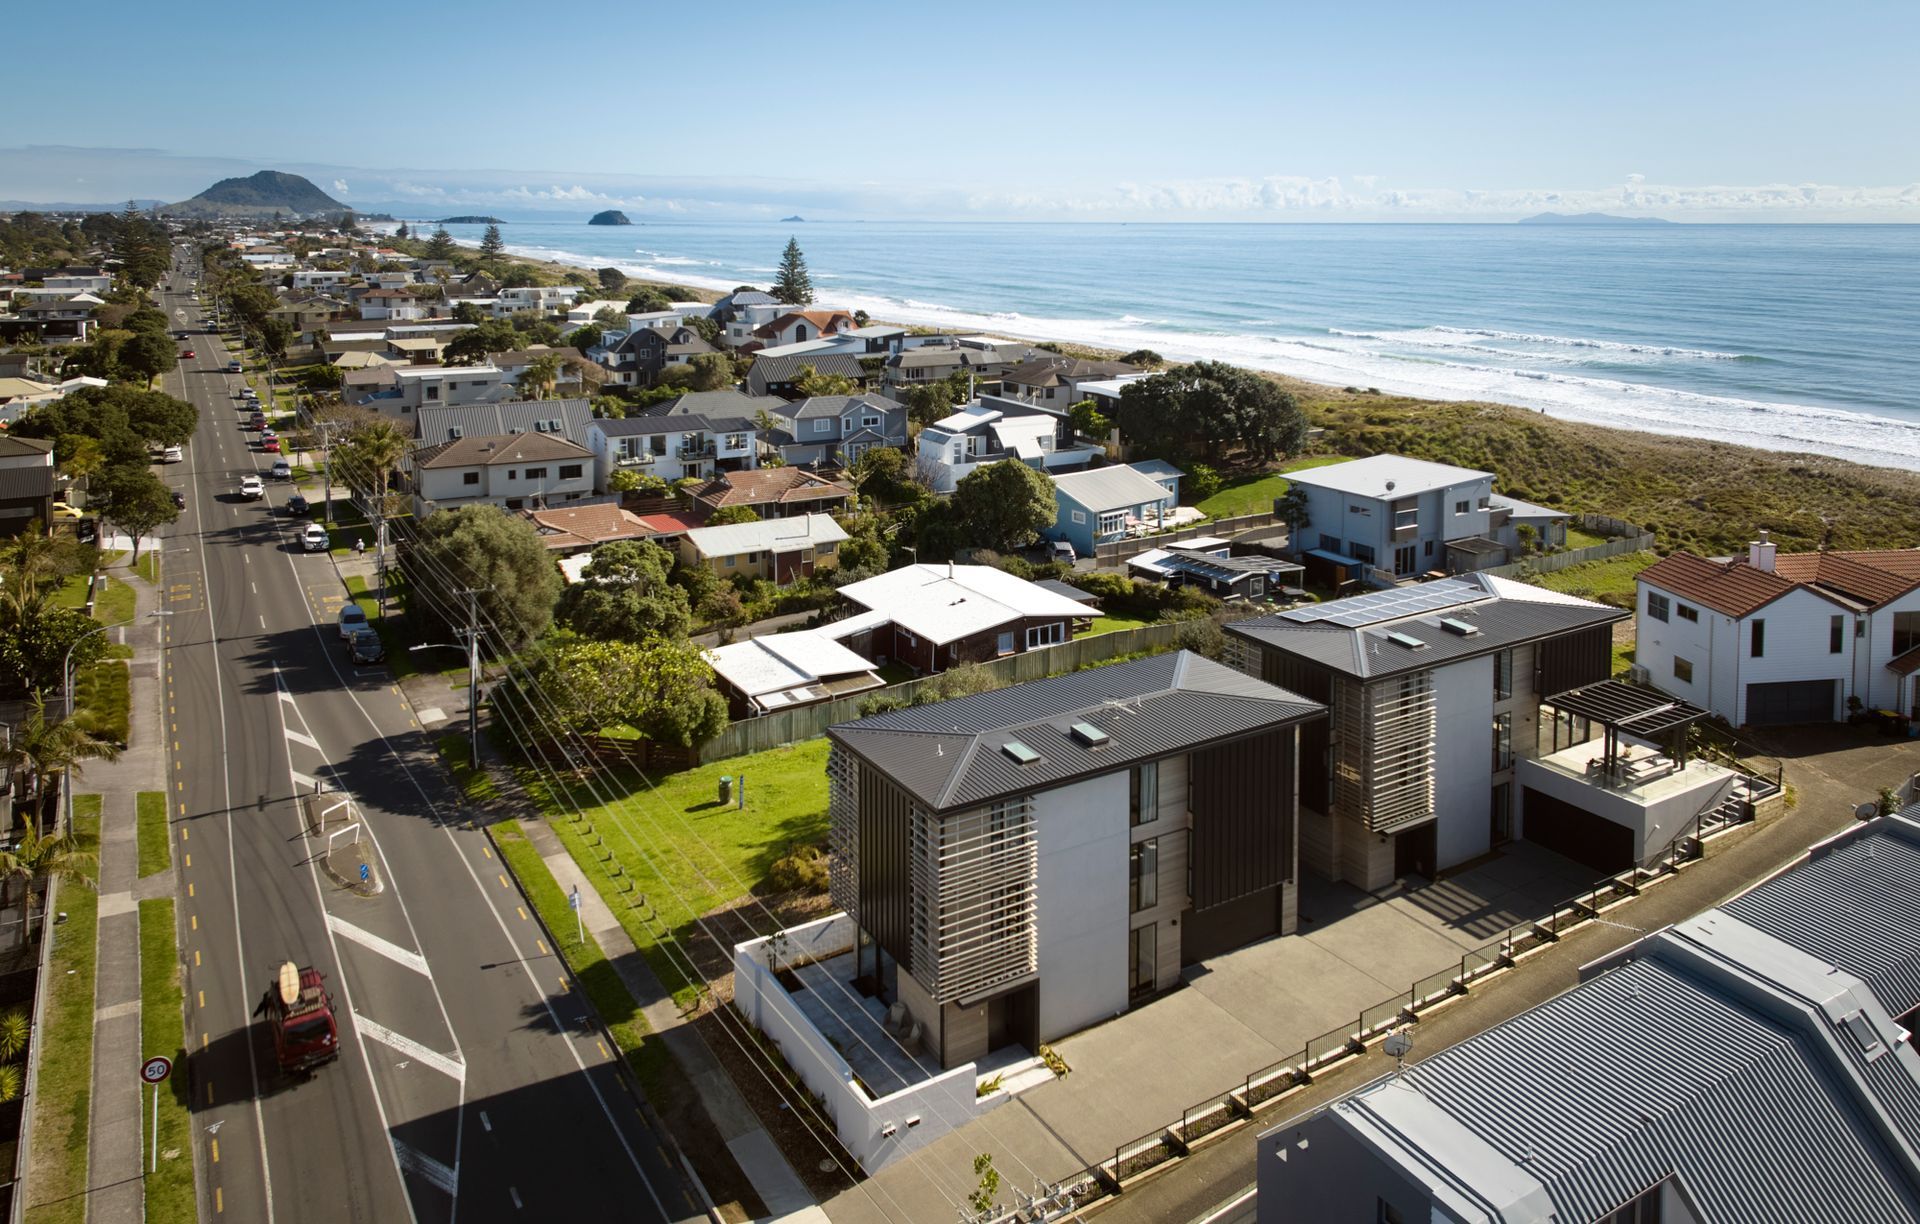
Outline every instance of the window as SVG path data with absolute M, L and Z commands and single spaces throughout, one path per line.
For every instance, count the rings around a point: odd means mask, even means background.
M 738 557 L 730 555 L 725 558 L 724 563 L 725 567 L 732 568 L 736 566 Z
M 1130 848 L 1130 911 L 1136 913 L 1157 905 L 1157 875 L 1158 869 L 1157 838 L 1150 838 L 1132 844 Z
M 1125 512 L 1108 512 L 1100 515 L 1098 527 L 1099 534 L 1103 536 L 1117 535 L 1124 532 L 1126 516 Z
M 1015 650 L 1015 634 L 1011 631 L 1007 631 L 997 634 L 996 653 L 1000 655 L 1012 654 Z
M 1511 698 L 1513 694 L 1513 650 L 1507 649 L 1494 654 L 1494 697 L 1496 701 Z
M 440 388 L 436 385 L 428 385 L 425 389 L 425 397 L 429 400 L 438 400 L 440 397 Z
M 1764 619 L 1755 619 L 1751 625 L 1750 648 L 1750 656 L 1754 658 L 1763 658 L 1765 650 L 1765 629 L 1766 623 Z
M 1371 508 L 1358 504 L 1349 504 L 1349 513 L 1358 516 L 1367 517 L 1371 517 Z
M 1512 713 L 1501 713 L 1494 716 L 1493 723 L 1493 741 L 1492 768 L 1496 771 L 1503 770 L 1511 767 L 1513 763 L 1512 742 Z
M 1464 515 L 1468 513 L 1470 508 L 1470 503 L 1465 500 L 1459 500 L 1454 503 L 1453 513 L 1456 515 Z
M 1070 512 L 1071 521 L 1076 524 L 1085 524 L 1087 521 L 1086 515 L 1084 511 L 1075 509 Z
M 1376 1224 L 1404 1224 L 1404 1218 L 1400 1212 L 1383 1198 L 1377 1199 Z
M 1834 615 L 1830 617 L 1829 640 L 1829 654 L 1838 654 L 1842 652 L 1845 638 L 1845 630 L 1844 617 L 1840 615 Z
M 510 481 L 518 478 L 518 471 L 510 468 L 507 473 L 507 477 Z
M 825 418 L 815 419 L 814 426 L 814 431 L 816 434 L 832 432 L 833 427 L 833 423 L 831 419 Z
M 1130 932 L 1129 976 L 1130 998 L 1138 998 L 1153 993 L 1157 974 L 1156 968 L 1157 924 L 1151 923 Z
M 1040 625 L 1029 627 L 1026 632 L 1026 644 L 1028 649 L 1057 644 L 1067 639 L 1064 622 L 1056 621 Z
M 548 470 L 545 466 L 539 467 L 531 467 L 525 470 L 525 478 L 530 480 L 543 479 L 547 478 Z
M 1418 526 L 1418 515 L 1417 508 L 1410 508 L 1395 511 L 1395 530 Z
M 1321 550 L 1337 554 L 1342 550 L 1343 543 L 1340 538 L 1322 533 L 1319 538 L 1319 546 Z
M 1351 554 L 1354 559 L 1370 566 L 1375 563 L 1375 549 L 1370 545 L 1355 542 L 1350 549 Z
M 1157 762 L 1147 762 L 1130 770 L 1129 785 L 1129 804 L 1130 826 L 1137 826 L 1157 819 L 1158 797 Z
M 560 479 L 578 479 L 582 477 L 583 471 L 583 464 L 567 464 L 559 466 L 558 473 Z
M 478 485 L 480 482 L 480 474 L 477 472 L 465 472 L 462 477 L 463 485 Z
M 742 433 L 726 434 L 725 443 L 726 448 L 732 450 L 744 449 L 747 444 L 746 435 Z
M 1699 618 L 1699 614 L 1697 608 L 1681 603 L 1676 606 L 1675 610 L 1680 618 L 1687 621 L 1697 623 Z
M 1895 612 L 1892 617 L 1892 652 L 1895 657 L 1920 646 L 1920 610 L 1910 612 Z
M 1674 679 L 1683 683 L 1692 683 L 1693 677 L 1693 667 L 1690 661 L 1676 656 L 1673 661 L 1673 675 Z
M 1647 594 L 1647 603 L 1646 610 L 1649 617 L 1664 622 L 1669 622 L 1670 602 L 1668 596 L 1650 590 Z
M 1424 546 L 1424 555 L 1429 558 L 1433 557 L 1435 552 L 1435 541 L 1431 539 L 1425 541 Z
M 860 426 L 866 428 L 880 428 L 883 419 L 878 415 L 868 415 L 860 418 Z

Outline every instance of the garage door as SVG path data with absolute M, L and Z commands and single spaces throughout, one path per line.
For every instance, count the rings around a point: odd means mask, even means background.
M 1612 874 L 1633 866 L 1634 831 L 1528 786 L 1524 791 L 1524 834 L 1526 838 L 1598 872 Z
M 1746 721 L 1749 725 L 1758 726 L 1827 722 L 1834 720 L 1835 700 L 1835 680 L 1823 680 L 1748 684 L 1747 691 Z

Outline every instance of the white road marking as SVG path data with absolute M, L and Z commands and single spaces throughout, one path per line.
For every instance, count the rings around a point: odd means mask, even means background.
M 421 1152 L 397 1138 L 391 1138 L 400 1167 L 420 1176 L 423 1180 L 449 1194 L 455 1193 L 457 1175 L 451 1167 Z
M 487 1112 L 483 1110 L 479 1112 L 479 1117 L 486 1132 L 491 1133 L 492 1127 Z
M 463 1084 L 465 1073 L 464 1063 L 393 1031 L 355 1012 L 353 1016 L 354 1023 L 363 1035 L 428 1066 Z
M 294 730 L 290 727 L 286 727 L 283 732 L 286 739 L 302 744 L 319 752 L 320 746 L 314 738 L 303 732 Z
M 259 623 L 262 630 L 266 629 L 263 615 L 258 615 Z
M 511 1199 L 516 1209 L 522 1209 L 523 1205 L 516 1188 L 510 1186 L 509 1191 Z
M 431 979 L 432 975 L 428 962 L 419 953 L 408 950 L 381 937 L 347 922 L 330 913 L 326 917 L 328 927 L 342 936 Z

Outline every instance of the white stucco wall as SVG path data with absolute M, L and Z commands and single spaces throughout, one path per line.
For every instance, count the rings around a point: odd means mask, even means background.
M 1435 727 L 1434 786 L 1438 829 L 1436 835 L 1436 867 L 1442 870 L 1485 853 L 1489 846 L 1489 812 L 1492 751 L 1493 686 L 1494 663 L 1491 657 L 1480 657 L 1438 668 L 1433 671 L 1434 708 L 1441 713 Z
M 1127 1005 L 1129 857 L 1128 777 L 1124 770 L 1036 796 L 1035 818 L 1038 831 L 1037 902 L 1040 1038 L 1050 1041 L 1125 1010 Z

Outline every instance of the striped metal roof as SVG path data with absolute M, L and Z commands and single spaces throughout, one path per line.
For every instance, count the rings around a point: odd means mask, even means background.
M 1876 820 L 1816 848 L 1808 861 L 1760 884 L 1720 907 L 1726 912 L 1765 929 L 1786 942 L 1865 981 L 1883 1006 L 1898 1017 L 1920 1006 L 1920 826 L 1903 820 Z

